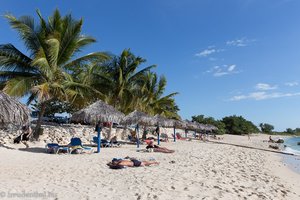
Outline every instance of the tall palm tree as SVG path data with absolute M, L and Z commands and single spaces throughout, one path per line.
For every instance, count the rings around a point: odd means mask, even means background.
M 120 56 L 117 56 L 107 65 L 105 75 L 106 75 L 107 89 L 109 92 L 106 98 L 106 102 L 112 105 L 119 110 L 127 114 L 132 111 L 132 107 L 134 96 L 134 91 L 138 89 L 141 84 L 143 80 L 143 75 L 150 70 L 156 66 L 152 65 L 138 71 L 139 66 L 147 60 L 140 57 L 136 57 L 129 49 L 124 49 Z
M 40 12 L 37 11 L 39 22 L 37 25 L 33 17 L 27 16 L 17 18 L 12 15 L 5 15 L 12 28 L 18 32 L 28 52 L 28 55 L 24 54 L 11 44 L 0 45 L 0 81 L 5 83 L 3 90 L 13 96 L 20 96 L 29 95 L 28 104 L 33 100 L 37 99 L 41 104 L 41 108 L 34 136 L 37 140 L 38 137 L 42 118 L 48 101 L 54 98 L 64 101 L 69 101 L 75 98 L 79 92 L 75 90 L 76 83 L 72 78 L 72 71 L 87 63 L 95 61 L 104 60 L 110 58 L 107 54 L 100 52 L 91 53 L 77 58 L 77 53 L 84 47 L 94 42 L 94 38 L 87 36 L 81 35 L 81 31 L 83 20 L 76 20 L 69 14 L 65 16 L 61 16 L 59 11 L 55 10 L 53 14 L 47 19 L 43 18 Z
M 163 96 L 167 83 L 166 77 L 162 76 L 158 78 L 156 73 L 150 72 L 149 72 L 144 76 L 145 80 L 144 84 L 140 90 L 141 94 L 136 96 L 139 96 L 139 104 L 140 110 L 141 110 L 148 113 L 153 115 L 158 114 L 159 114 L 168 118 L 173 118 L 178 119 L 180 118 L 178 114 L 177 113 L 179 110 L 177 106 L 173 97 L 179 93 L 176 92 L 172 93 L 165 96 Z

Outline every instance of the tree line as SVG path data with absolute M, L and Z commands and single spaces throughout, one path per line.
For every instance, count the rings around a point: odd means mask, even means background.
M 287 135 L 291 134 L 296 135 L 300 135 L 300 128 L 293 129 L 289 128 L 288 128 L 283 132 L 275 132 L 274 130 L 274 126 L 270 124 L 266 123 L 260 123 L 257 128 L 255 124 L 241 116 L 235 116 L 237 115 L 229 116 L 225 117 L 220 120 L 217 120 L 212 117 L 206 117 L 203 115 L 194 115 L 196 116 L 192 116 L 192 121 L 193 121 L 204 124 L 211 124 L 217 127 L 219 129 L 214 132 L 217 134 L 234 134 L 239 135 L 255 133 L 276 134 L 282 134 Z

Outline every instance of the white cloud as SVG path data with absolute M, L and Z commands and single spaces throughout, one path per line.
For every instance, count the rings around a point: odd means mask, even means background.
M 233 71 L 235 69 L 236 65 L 232 65 L 228 67 L 228 71 Z
M 201 57 L 205 57 L 216 52 L 216 50 L 214 49 L 206 49 L 204 50 L 199 53 L 195 54 L 197 56 Z
M 208 48 L 200 52 L 195 54 L 195 56 L 202 57 L 206 57 L 212 54 L 217 53 L 225 50 L 221 49 L 217 49 L 213 46 L 209 46 Z
M 242 38 L 233 40 L 230 40 L 228 42 L 227 40 L 226 45 L 230 46 L 243 47 L 248 46 L 252 43 L 256 41 L 253 39 L 248 39 L 245 37 Z
M 290 86 L 291 87 L 299 85 L 299 83 L 295 81 L 293 82 L 289 82 L 285 83 L 286 86 Z
M 272 86 L 268 84 L 264 83 L 260 83 L 256 84 L 255 88 L 258 90 L 273 90 L 278 88 L 276 85 Z
M 229 100 L 232 101 L 237 101 L 249 99 L 256 100 L 262 100 L 278 98 L 289 97 L 296 96 L 300 96 L 300 92 L 294 93 L 268 93 L 264 91 L 262 92 L 256 92 L 250 93 L 247 95 L 242 95 L 234 96 Z
M 212 67 L 210 70 L 206 71 L 207 73 L 211 73 L 216 77 L 220 77 L 226 75 L 238 73 L 240 72 L 236 70 L 236 66 L 234 63 L 233 65 L 229 65 L 217 66 Z

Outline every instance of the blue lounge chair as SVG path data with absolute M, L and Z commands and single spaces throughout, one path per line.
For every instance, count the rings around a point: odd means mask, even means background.
M 59 144 L 55 143 L 48 143 L 45 147 L 45 149 L 47 153 L 51 153 L 56 154 L 61 152 L 65 152 L 69 153 L 69 149 L 68 147 L 60 146 Z
M 69 153 L 76 152 L 74 151 L 79 151 L 79 153 L 82 153 L 84 151 L 89 151 L 87 152 L 91 153 L 93 152 L 93 148 L 84 146 L 83 147 L 82 142 L 80 138 L 71 138 L 71 141 L 69 145 L 68 144 L 69 149 Z

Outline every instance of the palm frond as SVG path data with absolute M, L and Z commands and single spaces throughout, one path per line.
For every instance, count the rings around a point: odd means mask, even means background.
M 30 92 L 30 90 L 33 86 L 35 81 L 36 80 L 31 77 L 18 77 L 10 79 L 6 82 L 4 89 L 3 90 L 8 94 L 12 96 L 21 97 L 25 95 Z
M 18 19 L 12 15 L 8 14 L 4 16 L 8 19 L 9 23 L 13 29 L 17 30 L 19 35 L 24 43 L 26 47 L 31 53 L 33 55 L 37 52 L 40 46 L 40 41 L 38 35 L 38 34 L 35 29 L 34 20 L 34 18 L 30 16 L 23 16 Z
M 4 69 L 8 71 L 17 71 L 24 72 L 35 71 L 37 70 L 30 65 L 31 59 L 22 53 L 16 48 L 11 44 L 2 44 L 4 45 L 0 45 L 0 69 Z
M 102 52 L 94 52 L 78 58 L 68 63 L 63 66 L 64 68 L 69 69 L 75 66 L 80 66 L 85 63 L 88 62 L 92 62 L 96 61 L 101 62 L 108 60 L 110 58 L 106 53 Z

